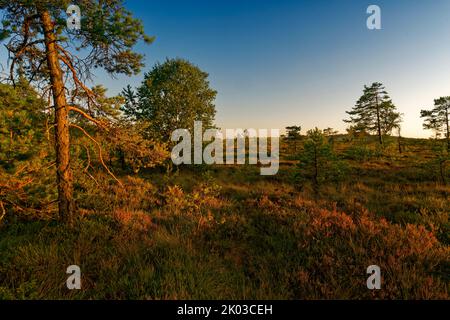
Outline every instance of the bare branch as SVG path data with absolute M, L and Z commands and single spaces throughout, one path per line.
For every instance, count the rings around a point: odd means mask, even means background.
M 98 105 L 97 101 L 95 99 L 95 94 L 86 86 L 85 86 L 79 78 L 77 74 L 77 72 L 72 62 L 72 60 L 69 54 L 65 49 L 58 45 L 57 44 L 58 49 L 62 52 L 63 56 L 59 56 L 62 62 L 68 67 L 72 74 L 72 77 L 76 85 L 82 88 L 85 92 L 89 100 L 96 106 Z
M 70 126 L 78 129 L 87 137 L 92 141 L 94 142 L 98 149 L 99 157 L 99 159 L 102 165 L 111 177 L 113 177 L 116 182 L 118 182 L 121 187 L 123 187 L 123 185 L 117 177 L 113 174 L 105 163 L 103 158 L 101 145 L 90 135 L 86 131 L 86 130 L 79 126 L 74 124 L 70 124 Z
M 85 118 L 94 123 L 100 127 L 106 130 L 107 130 L 107 127 L 98 120 L 97 120 L 82 110 L 74 106 L 70 106 L 68 107 L 69 111 L 73 111 L 76 112 L 81 115 Z

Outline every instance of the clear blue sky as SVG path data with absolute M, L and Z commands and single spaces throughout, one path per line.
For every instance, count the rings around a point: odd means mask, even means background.
M 156 36 L 156 42 L 149 46 L 139 45 L 138 50 L 146 55 L 146 71 L 156 62 L 175 57 L 186 58 L 209 73 L 212 86 L 218 91 L 216 124 L 223 128 L 283 128 L 289 125 L 300 124 L 306 129 L 316 126 L 323 128 L 330 126 L 344 132 L 346 127 L 342 120 L 361 94 L 364 85 L 377 81 L 384 83 L 394 102 L 405 115 L 404 132 L 406 136 L 428 137 L 432 133 L 423 131 L 419 115 L 420 109 L 433 106 L 433 98 L 450 94 L 450 0 L 390 0 L 386 1 L 340 0 L 158 0 L 145 1 L 128 0 L 125 5 L 139 18 L 143 20 L 147 34 Z M 115 94 L 128 84 L 135 86 L 142 80 L 143 75 L 131 78 L 123 77 L 113 80 L 100 74 L 95 81 L 110 88 L 110 94 Z M 366 28 L 366 9 L 371 4 L 378 4 L 382 10 L 382 30 L 372 32 Z

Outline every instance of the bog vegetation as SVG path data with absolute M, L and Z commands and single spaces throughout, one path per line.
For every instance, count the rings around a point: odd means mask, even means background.
M 153 67 L 138 88 L 125 87 L 120 96 L 110 97 L 103 86 L 86 86 L 92 66 L 103 68 L 112 73 L 135 74 L 142 69 L 142 56 L 131 50 L 138 40 L 153 40 L 144 34 L 141 24 L 117 0 L 83 2 L 86 18 L 82 32 L 66 34 L 61 18 L 68 1 L 11 1 L 0 1 L 3 18 L 2 38 L 11 57 L 11 72 L 6 83 L 0 85 L 0 299 L 408 299 L 448 299 L 450 278 L 450 236 L 449 97 L 436 98 L 435 106 L 421 112 L 425 128 L 433 131 L 431 139 L 414 139 L 401 137 L 402 116 L 380 82 L 366 87 L 349 114 L 347 134 L 340 134 L 331 128 L 309 130 L 304 133 L 298 123 L 289 127 L 281 142 L 280 172 L 274 176 L 261 176 L 258 166 L 247 165 L 173 166 L 170 157 L 172 130 L 192 127 L 195 121 L 202 121 L 204 129 L 214 127 L 216 91 L 209 86 L 208 74 L 184 59 L 170 59 Z M 82 290 L 69 291 L 65 285 L 68 265 L 79 265 L 82 271 Z M 368 265 L 380 265 L 382 272 L 382 290 L 370 291 L 366 286 Z M 91 50 L 85 57 L 74 55 Z

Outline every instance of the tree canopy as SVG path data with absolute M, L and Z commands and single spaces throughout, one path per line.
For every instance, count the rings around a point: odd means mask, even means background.
M 297 170 L 296 177 L 299 182 L 302 183 L 306 180 L 312 180 L 314 189 L 317 191 L 320 184 L 327 180 L 333 180 L 337 181 L 342 175 L 344 170 L 333 151 L 332 148 L 322 130 L 316 128 L 308 131 L 304 145 L 304 149 L 300 156 L 299 162 L 297 166 Z
M 194 121 L 202 121 L 204 129 L 212 128 L 216 111 L 214 102 L 217 92 L 211 88 L 208 79 L 208 74 L 188 61 L 181 59 L 170 59 L 165 62 L 156 64 L 152 70 L 145 75 L 145 79 L 135 94 L 129 86 L 121 93 L 127 100 L 123 110 L 127 116 L 139 120 L 145 120 L 150 122 L 152 131 L 165 141 L 169 141 L 174 129 L 184 129 L 193 130 Z
M 57 174 L 59 214 L 62 219 L 70 223 L 74 220 L 73 176 L 71 165 L 71 153 L 70 128 L 77 129 L 90 138 L 94 143 L 99 144 L 83 128 L 70 122 L 70 113 L 75 113 L 104 129 L 103 122 L 97 121 L 93 109 L 99 107 L 102 101 L 98 101 L 96 92 L 88 88 L 85 82 L 90 79 L 92 70 L 101 67 L 111 74 L 137 74 L 143 66 L 143 56 L 132 50 L 140 39 L 148 43 L 154 39 L 146 36 L 141 21 L 132 17 L 131 13 L 125 9 L 123 0 L 75 0 L 73 4 L 78 5 L 82 14 L 80 31 L 67 28 L 67 9 L 72 2 L 68 0 L 0 0 L 1 19 L 0 40 L 4 42 L 9 54 L 10 75 L 8 80 L 13 84 L 17 81 L 18 75 L 27 79 L 54 108 L 53 112 L 55 117 L 54 140 Z M 75 100 L 82 95 L 90 101 L 87 108 L 74 104 Z
M 290 126 L 286 127 L 287 137 L 291 139 L 298 139 L 301 135 L 301 131 L 302 127 L 301 126 L 293 125 L 294 126 Z
M 399 125 L 400 113 L 396 112 L 396 108 L 384 87 L 381 83 L 376 82 L 369 86 L 364 86 L 363 94 L 359 99 L 351 111 L 347 111 L 351 118 L 343 121 L 352 124 L 354 130 L 359 131 L 377 134 L 380 144 L 383 144 L 383 136 L 391 133 L 393 129 Z

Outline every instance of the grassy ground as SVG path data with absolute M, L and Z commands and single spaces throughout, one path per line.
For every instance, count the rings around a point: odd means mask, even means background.
M 429 141 L 405 139 L 402 154 L 397 153 L 394 139 L 380 157 L 372 143 L 371 152 L 361 151 L 362 145 L 349 142 L 342 136 L 334 142 L 334 147 L 348 167 L 344 181 L 321 185 L 318 192 L 308 183 L 299 186 L 293 178 L 296 169 L 294 156 L 283 159 L 279 174 L 272 177 L 262 177 L 255 166 L 207 167 L 184 168 L 168 173 L 146 172 L 136 176 L 121 176 L 126 186 L 125 190 L 106 180 L 98 187 L 88 182 L 78 191 L 78 205 L 83 217 L 73 229 L 52 221 L 24 221 L 10 216 L 0 230 L 0 298 L 7 299 L 333 299 L 388 299 L 449 298 L 450 267 L 449 230 L 450 187 L 442 184 L 433 161 L 434 157 Z M 366 286 L 366 268 L 374 264 L 382 267 L 382 291 L 369 291 Z M 66 288 L 66 267 L 75 264 L 82 269 L 82 291 L 71 291 Z

